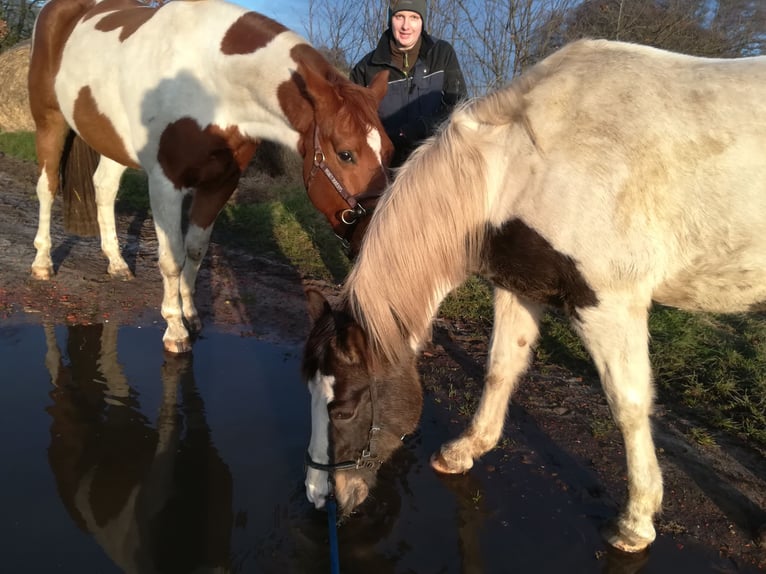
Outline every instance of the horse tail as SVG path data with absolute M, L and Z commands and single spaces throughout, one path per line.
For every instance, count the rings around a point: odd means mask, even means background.
M 85 237 L 98 236 L 97 209 L 93 176 L 98 165 L 100 155 L 84 141 L 81 137 L 71 130 L 67 137 L 60 164 L 60 172 L 62 183 L 64 224 L 65 230 L 69 233 Z

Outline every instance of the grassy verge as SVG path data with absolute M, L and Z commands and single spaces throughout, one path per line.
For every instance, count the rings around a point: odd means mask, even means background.
M 35 161 L 36 157 L 34 138 L 33 134 L 29 132 L 4 132 L 0 131 L 0 151 L 14 157 L 30 161 Z
M 704 444 L 712 440 L 705 428 L 725 430 L 766 446 L 766 315 L 733 315 L 691 314 L 657 306 L 650 315 L 651 351 L 659 399 L 674 405 L 700 425 L 690 431 L 691 438 Z M 216 224 L 216 239 L 243 247 L 255 254 L 275 258 L 293 266 L 303 275 L 340 282 L 348 271 L 348 263 L 337 241 L 322 216 L 314 210 L 301 186 L 292 186 L 272 195 L 280 199 L 227 205 Z M 564 319 L 554 313 L 544 319 L 541 338 L 535 356 L 539 363 L 566 367 L 577 373 L 595 375 L 591 360 Z M 439 312 L 442 317 L 463 322 L 485 332 L 492 324 L 491 290 L 483 280 L 473 278 L 445 300 Z M 133 211 L 149 209 L 145 175 L 129 169 L 124 176 L 118 199 L 118 210 Z M 0 133 L 0 151 L 29 160 L 35 158 L 32 134 Z

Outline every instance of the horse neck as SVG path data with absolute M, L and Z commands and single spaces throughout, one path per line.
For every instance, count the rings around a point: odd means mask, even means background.
M 228 114 L 234 119 L 230 123 L 236 124 L 242 132 L 256 139 L 266 139 L 300 152 L 299 144 L 309 136 L 314 123 L 314 113 L 312 105 L 302 91 L 301 82 L 296 76 L 303 77 L 304 63 L 297 57 L 307 51 L 316 52 L 301 37 L 290 31 L 285 31 L 277 36 L 265 47 L 251 54 L 231 58 L 224 63 L 224 75 L 232 93 L 237 95 L 232 99 Z
M 486 182 L 483 157 L 470 148 L 454 120 L 437 138 L 424 143 L 399 171 L 391 187 L 377 208 L 368 229 L 358 260 L 346 283 L 346 297 L 355 320 L 364 328 L 374 349 L 389 361 L 396 362 L 421 346 L 430 335 L 430 324 L 443 299 L 466 279 L 476 267 L 483 240 L 486 218 Z

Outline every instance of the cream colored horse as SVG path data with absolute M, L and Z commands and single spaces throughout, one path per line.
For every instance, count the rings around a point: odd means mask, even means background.
M 468 430 L 435 453 L 431 466 L 443 473 L 464 473 L 500 439 L 510 397 L 528 366 L 543 310 L 550 304 L 564 309 L 593 359 L 614 418 L 624 438 L 628 473 L 627 502 L 607 540 L 625 551 L 640 551 L 655 539 L 653 516 L 661 507 L 663 487 L 650 426 L 653 392 L 646 317 L 653 302 L 694 311 L 745 312 L 766 300 L 766 57 L 726 60 L 696 58 L 636 45 L 604 41 L 577 41 L 546 59 L 507 87 L 461 106 L 437 135 L 425 143 L 400 170 L 373 217 L 357 263 L 345 284 L 344 303 L 334 310 L 316 293 L 309 293 L 310 306 L 316 322 L 306 347 L 304 371 L 312 396 L 313 431 L 308 455 L 307 494 L 317 507 L 322 507 L 333 483 L 340 507 L 347 513 L 366 498 L 380 463 L 400 444 L 398 438 L 416 426 L 421 402 L 415 363 L 441 301 L 472 273 L 480 273 L 495 285 L 495 320 L 484 393 Z

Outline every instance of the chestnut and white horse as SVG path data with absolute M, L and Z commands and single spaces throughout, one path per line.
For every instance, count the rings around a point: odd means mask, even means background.
M 308 451 L 307 496 L 319 508 L 333 489 L 344 514 L 363 502 L 374 483 L 376 471 L 418 422 L 422 401 L 415 363 L 441 301 L 473 272 L 484 276 L 494 285 L 494 324 L 484 393 L 468 430 L 434 454 L 431 465 L 441 473 L 463 473 L 500 440 L 510 396 L 527 368 L 545 306 L 562 307 L 593 358 L 613 416 L 625 442 L 628 478 L 627 502 L 607 537 L 611 544 L 626 551 L 640 551 L 654 540 L 653 516 L 660 508 L 664 488 L 650 428 L 653 393 L 647 318 L 652 301 L 692 311 L 747 312 L 766 300 L 766 57 L 725 60 L 696 58 L 624 42 L 576 41 L 541 62 L 505 88 L 460 106 L 437 135 L 425 142 L 402 167 L 373 214 L 358 260 L 345 284 L 340 304 L 331 307 L 316 291 L 308 294 L 314 325 L 305 348 L 303 371 L 312 396 L 312 434 Z
M 312 202 L 325 215 L 336 233 L 356 246 L 360 238 L 354 224 L 362 212 L 357 195 L 376 196 L 386 185 L 385 167 L 393 150 L 376 111 L 387 87 L 384 74 L 368 89 L 356 86 L 334 68 L 301 37 L 271 19 L 222 0 L 174 1 L 156 8 L 135 0 L 51 0 L 41 10 L 35 26 L 29 76 L 30 107 L 36 126 L 36 146 L 40 172 L 37 188 L 40 210 L 32 276 L 48 280 L 53 274 L 50 233 L 51 208 L 62 167 L 65 196 L 83 204 L 75 220 L 88 208 L 82 197 L 95 186 L 95 206 L 103 251 L 109 261 L 108 272 L 119 279 L 132 277 L 117 243 L 113 206 L 120 178 L 127 166 L 144 168 L 148 176 L 151 206 L 159 243 L 159 263 L 164 285 L 162 313 L 167 322 L 163 346 L 172 353 L 191 350 L 185 320 L 192 331 L 201 328 L 193 297 L 195 281 L 217 214 L 232 194 L 260 139 L 270 140 L 291 147 L 304 157 L 303 179 Z M 96 172 L 78 180 L 80 163 L 70 159 L 90 156 L 79 151 L 83 141 L 101 156 Z M 182 233 L 182 204 L 185 194 L 192 193 L 188 230 Z

